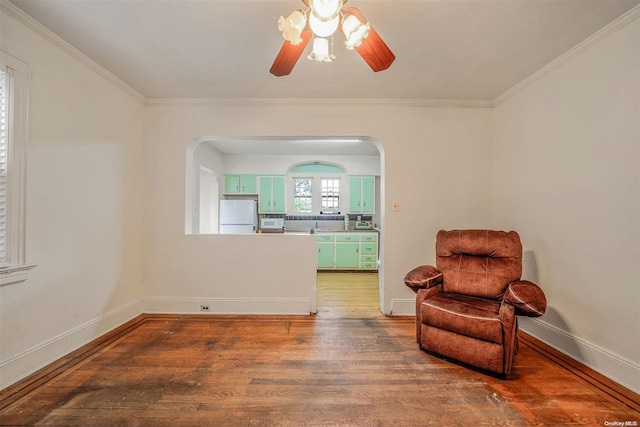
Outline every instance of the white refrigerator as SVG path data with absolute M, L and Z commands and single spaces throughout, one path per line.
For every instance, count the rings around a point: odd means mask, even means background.
M 258 218 L 257 201 L 253 200 L 220 200 L 219 219 L 219 234 L 253 233 L 258 225 Z

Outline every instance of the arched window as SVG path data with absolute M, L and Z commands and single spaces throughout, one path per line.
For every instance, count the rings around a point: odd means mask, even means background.
M 347 209 L 343 195 L 347 193 L 347 174 L 341 167 L 335 165 L 317 162 L 294 166 L 289 170 L 289 177 L 291 200 L 288 211 L 297 214 L 305 214 L 312 215 L 345 213 Z

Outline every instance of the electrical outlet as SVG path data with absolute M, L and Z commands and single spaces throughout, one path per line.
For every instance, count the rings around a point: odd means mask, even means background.
M 209 311 L 209 306 L 207 305 L 201 305 L 200 308 L 201 311 Z

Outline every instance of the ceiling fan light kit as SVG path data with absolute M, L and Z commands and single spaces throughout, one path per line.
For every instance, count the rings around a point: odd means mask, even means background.
M 372 69 L 376 72 L 387 69 L 395 59 L 394 55 L 361 12 L 355 8 L 342 8 L 347 0 L 302 0 L 307 9 L 293 11 L 287 18 L 281 16 L 278 21 L 278 28 L 285 40 L 270 70 L 276 76 L 289 75 L 311 38 L 314 38 L 312 52 L 308 55 L 309 59 L 324 62 L 330 62 L 336 58 L 333 52 L 333 35 L 339 29 L 345 37 L 345 47 L 350 50 L 356 50 Z

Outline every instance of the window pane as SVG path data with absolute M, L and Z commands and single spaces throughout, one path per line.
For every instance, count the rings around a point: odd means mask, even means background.
M 294 211 L 298 213 L 308 213 L 312 212 L 312 183 L 311 179 L 294 179 Z
M 340 181 L 339 179 L 326 179 L 322 178 L 321 181 L 321 209 L 324 210 L 337 212 L 339 209 L 339 203 Z

